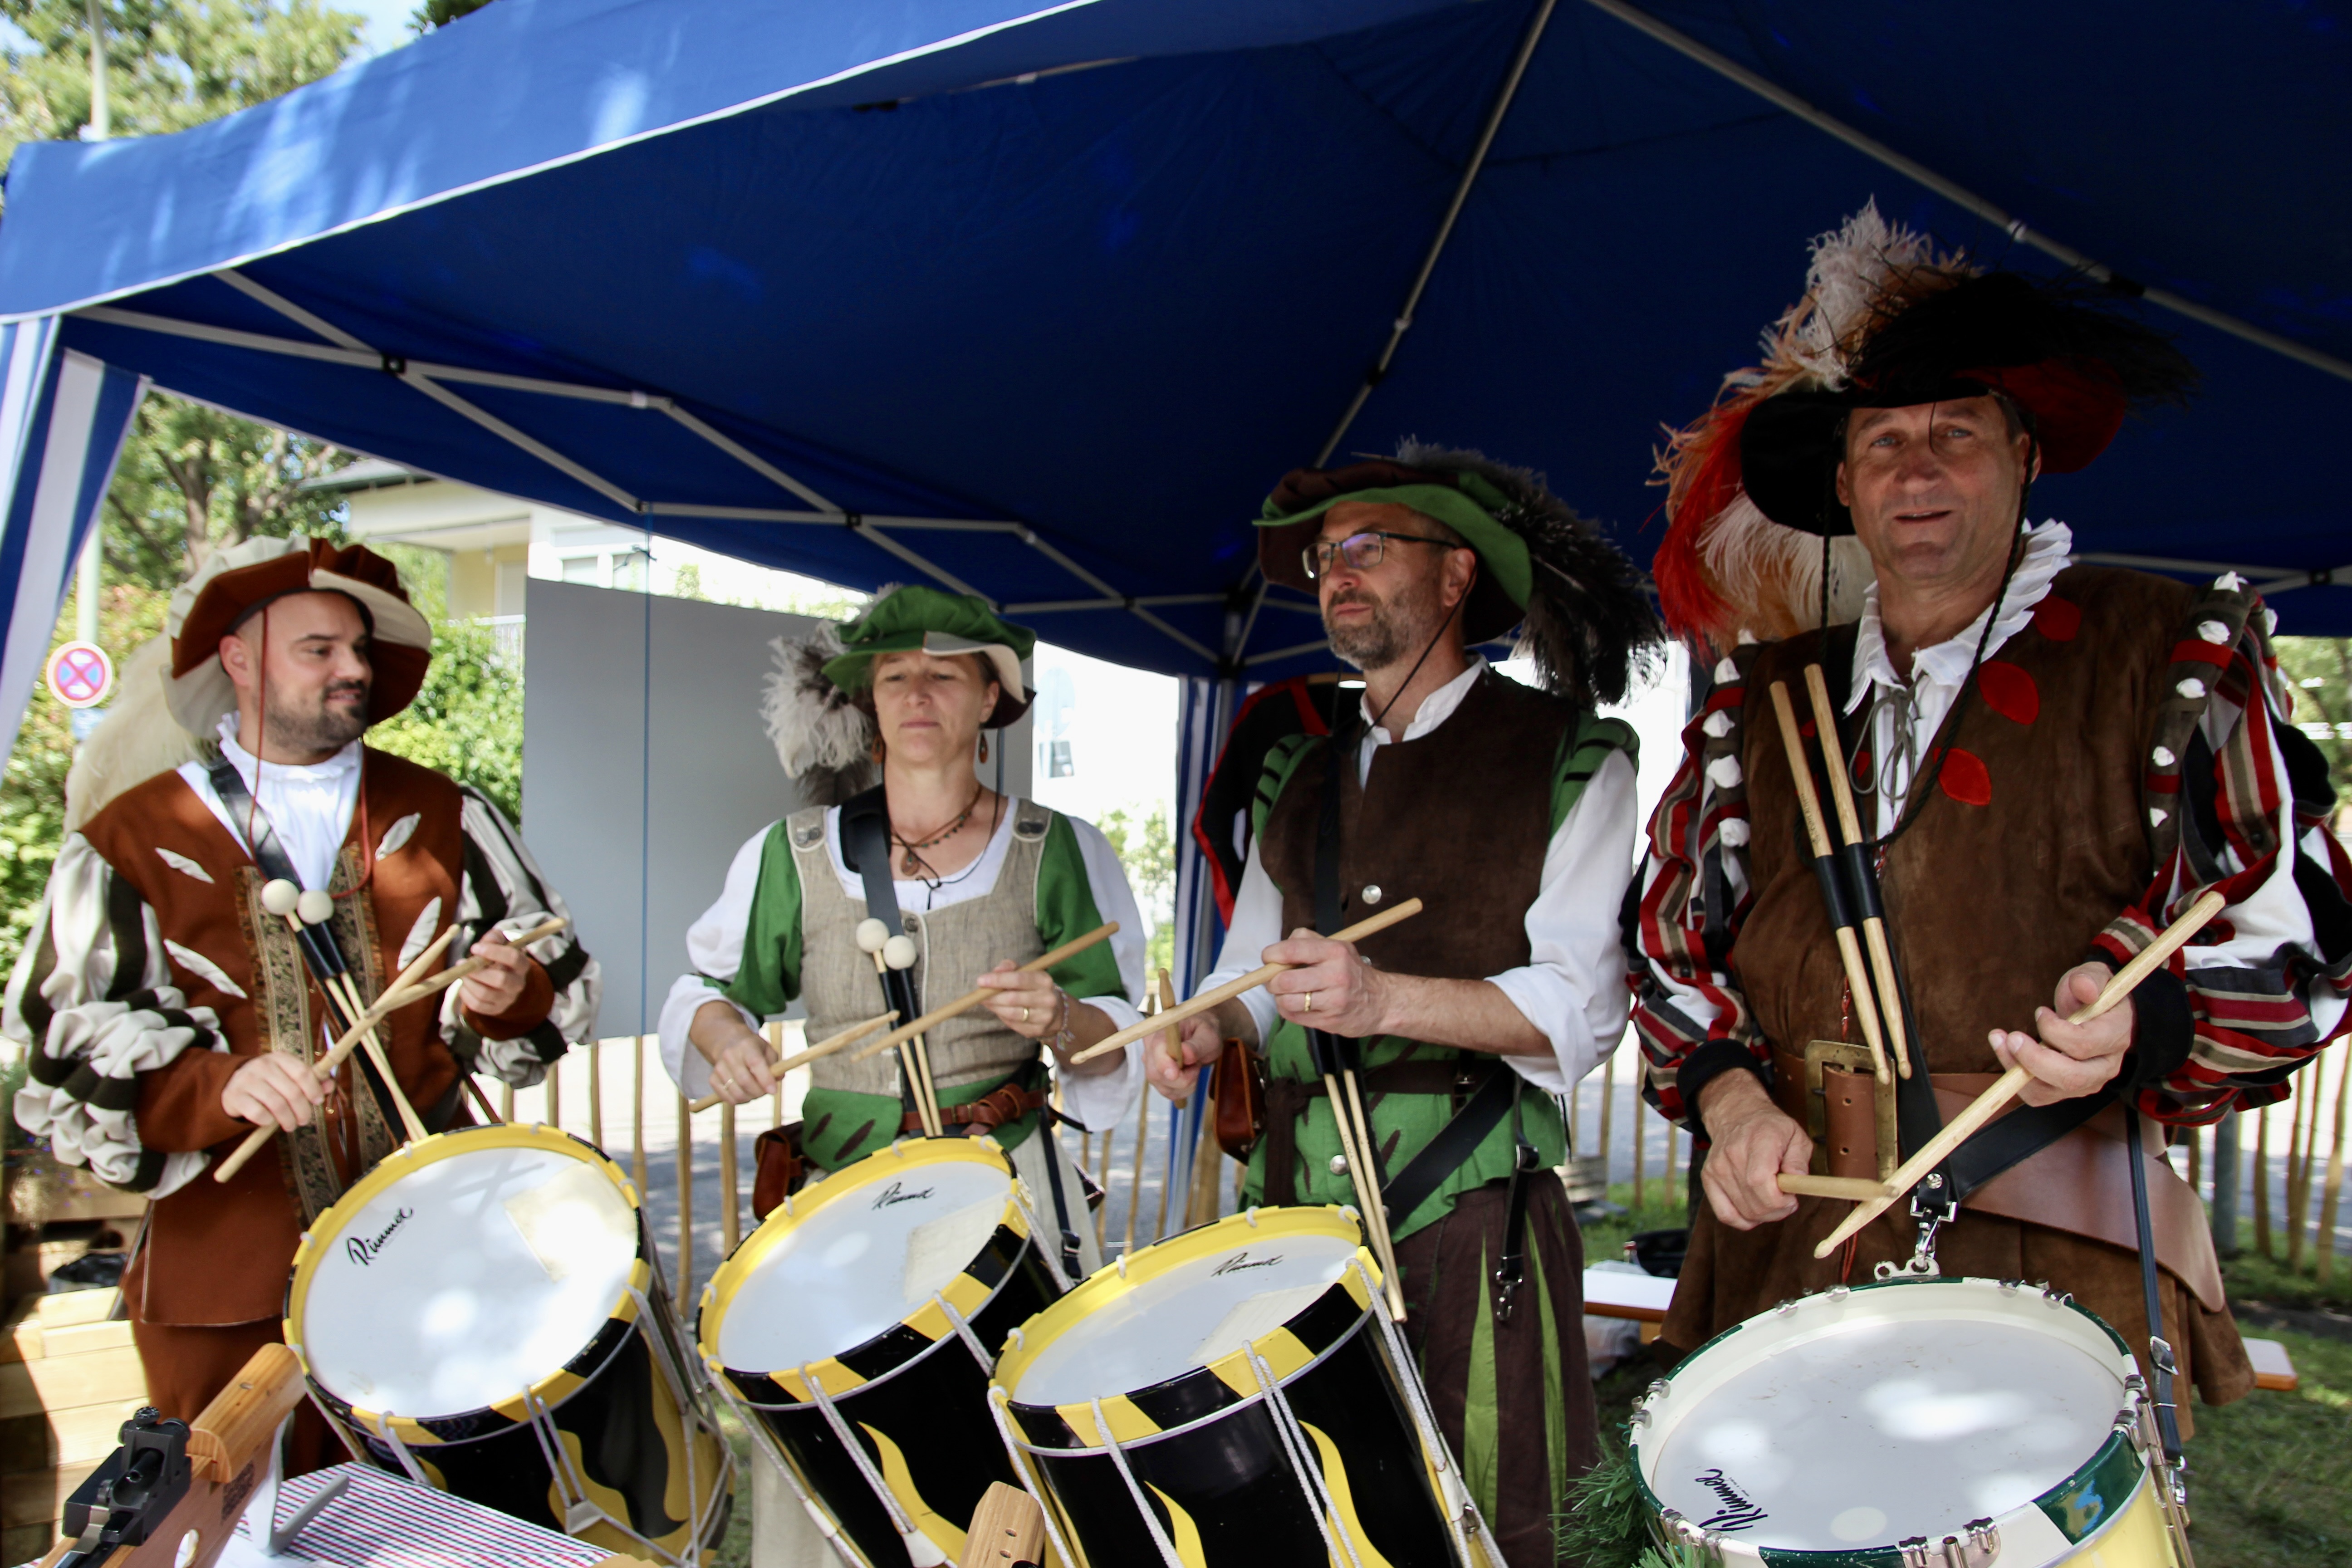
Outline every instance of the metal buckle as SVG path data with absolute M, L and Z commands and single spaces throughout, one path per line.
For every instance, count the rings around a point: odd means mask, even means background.
M 1942 1177 L 1931 1172 L 1912 1193 L 1911 1212 L 1919 1230 L 1912 1257 L 1899 1264 L 1883 1261 L 1874 1266 L 1874 1278 L 1880 1281 L 1899 1279 L 1938 1279 L 1941 1273 L 1935 1251 L 1935 1237 L 1942 1226 L 1958 1217 L 1961 1205 L 1954 1199 L 1938 1206 L 1931 1204 L 1923 1196 L 1931 1184 L 1940 1189 Z
M 1803 1051 L 1808 1131 L 1824 1165 L 1817 1173 L 1826 1174 L 1826 1121 L 1824 1067 L 1834 1067 L 1871 1080 L 1876 1160 L 1880 1180 L 1890 1177 L 1898 1165 L 1899 1135 L 1894 1084 L 1878 1085 L 1866 1043 L 1818 1039 L 1807 1042 Z

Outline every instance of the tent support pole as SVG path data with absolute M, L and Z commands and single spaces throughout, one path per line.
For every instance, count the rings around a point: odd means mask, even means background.
M 1345 436 L 1374 388 L 1387 374 L 1453 231 L 1536 49 L 1556 8 L 1557 0 L 1540 0 L 1496 97 L 1470 157 L 1381 352 L 1315 458 L 1313 467 L 1323 467 Z
M 2339 379 L 2352 380 L 2352 363 L 2158 287 L 2147 286 L 2032 228 L 1997 205 L 1827 114 L 1761 76 L 1728 59 L 1623 0 L 1585 0 L 1590 4 L 1984 220 L 2110 288 L 2268 349 Z

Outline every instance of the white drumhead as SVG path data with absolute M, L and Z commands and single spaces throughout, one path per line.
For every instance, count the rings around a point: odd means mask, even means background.
M 764 1373 L 788 1370 L 851 1351 L 894 1327 L 950 1284 L 976 1258 L 1005 1215 L 1013 1190 L 1010 1170 L 995 1159 L 929 1159 L 875 1166 L 873 1178 L 861 1180 L 856 1165 L 828 1180 L 849 1185 L 796 1217 L 777 1210 L 766 1221 L 772 1236 L 752 1238 L 749 1270 L 730 1284 L 723 1281 L 714 1352 L 725 1367 Z
M 2129 1358 L 2095 1321 L 2030 1289 L 2007 1292 L 1990 1280 L 1951 1280 L 1810 1298 L 1786 1314 L 1764 1314 L 1677 1368 L 1665 1396 L 1650 1400 L 1651 1425 L 1636 1434 L 1642 1474 L 1661 1503 L 1705 1528 L 1727 1531 L 1746 1549 L 1848 1551 L 1923 1535 L 1934 1539 L 2019 1508 L 2071 1477 L 2099 1451 L 2124 1401 Z
M 591 1151 L 553 1142 L 468 1149 L 461 1136 L 445 1154 L 418 1164 L 352 1212 L 334 1214 L 334 1229 L 313 1232 L 316 1263 L 293 1326 L 311 1373 L 326 1389 L 362 1409 L 415 1418 L 459 1415 L 516 1397 L 583 1350 L 624 1299 L 638 1243 L 635 1210 Z
M 1027 1405 L 1064 1405 L 1143 1390 L 1219 1359 L 1297 1316 L 1346 1273 L 1359 1248 L 1351 1235 L 1311 1233 L 1255 1239 L 1248 1229 L 1224 1226 L 1163 1247 L 1215 1242 L 1177 1266 L 1108 1294 L 1043 1347 L 1009 1391 L 1013 1400 Z M 1075 1300 L 1055 1310 L 1067 1312 L 1083 1305 Z

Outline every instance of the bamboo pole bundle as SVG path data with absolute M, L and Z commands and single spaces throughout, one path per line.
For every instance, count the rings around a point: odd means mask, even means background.
M 512 1084 L 501 1083 L 500 1110 L 501 1120 L 509 1123 L 513 1121 L 514 1091 Z
M 1674 1168 L 1678 1128 L 1675 1123 L 1668 1122 L 1666 1129 L 1664 1157 L 1661 1173 L 1661 1184 L 1664 1191 L 1664 1203 L 1671 1208 L 1677 1202 L 1677 1185 L 1674 1179 Z
M 631 1107 L 632 1127 L 632 1173 L 642 1202 L 646 1187 L 646 1163 L 644 1135 L 644 1049 L 645 1038 L 643 1035 L 634 1036 Z
M 1175 1107 L 1171 1106 L 1169 1112 L 1171 1131 L 1160 1194 L 1154 1233 L 1154 1241 L 1165 1239 L 1168 1234 L 1168 1222 L 1171 1205 L 1171 1196 L 1176 1179 L 1178 1144 L 1174 1133 L 1176 1124 Z
M 2340 1059 L 2332 1142 L 2320 1214 L 2316 1269 L 2319 1281 L 2324 1285 L 2330 1281 L 2334 1268 L 2336 1231 L 2342 1189 L 2347 1151 L 2347 1113 L 2352 1113 L 2352 1058 Z
M 2204 1130 L 2200 1128 L 2189 1128 L 2188 1140 L 2189 1158 L 2188 1182 L 2192 1190 L 2201 1189 Z
M 602 1120 L 601 1057 L 601 1039 L 586 1042 L 588 1078 L 590 1141 L 601 1150 L 604 1147 Z
M 2256 1249 L 2266 1258 L 2274 1257 L 2272 1234 L 2267 1131 L 2270 1107 L 2266 1104 L 2254 1113 L 2256 1131 L 2253 1168 L 2253 1204 Z
M 1152 1093 L 1148 1080 L 1140 1090 L 1137 1110 L 1137 1130 L 1130 1183 L 1129 1197 L 1121 1255 L 1132 1254 L 1135 1248 L 1138 1221 L 1142 1203 L 1142 1192 L 1148 1149 Z
M 562 1126 L 560 1061 L 549 1063 L 543 1079 L 544 1118 L 547 1126 L 560 1130 Z
M 2286 1260 L 2290 1270 L 2300 1269 L 2305 1239 L 2309 1181 L 2309 1130 L 2316 1123 L 2315 1084 L 2307 1080 L 2298 1084 L 2291 1106 L 2284 1210 Z
M 676 1299 L 682 1307 L 692 1301 L 693 1263 L 692 1199 L 693 1153 L 691 1110 L 689 1102 L 682 1091 L 677 1096 L 677 1176 L 678 1197 L 678 1247 Z
M 1110 1213 L 1110 1190 L 1113 1184 L 1112 1152 L 1117 1126 L 1115 1122 L 1105 1131 L 1098 1163 L 1092 1168 L 1099 1173 L 1098 1178 L 1105 1191 L 1104 1204 L 1095 1212 L 1096 1230 L 1098 1251 L 1107 1247 L 1107 1232 Z
M 719 1189 L 722 1205 L 722 1245 L 725 1255 L 731 1257 L 740 1241 L 740 1196 L 735 1105 L 722 1104 L 719 1114 L 720 1156 Z
M 1605 1159 L 1610 1153 L 1613 1100 L 1615 1054 L 1613 1050 L 1604 1063 L 1597 1146 L 1598 1151 L 1604 1159 L 1602 1181 L 1604 1199 L 1607 1179 Z
M 1213 1141 L 1213 1117 L 1203 1112 L 1194 1150 L 1191 1186 L 1186 1209 L 1185 1229 L 1190 1229 L 1216 1219 L 1221 1205 L 1219 1195 L 1219 1166 L 1223 1153 Z
M 1644 1189 L 1644 1119 L 1637 1114 L 1633 1118 L 1633 1207 L 1638 1211 L 1643 1205 Z

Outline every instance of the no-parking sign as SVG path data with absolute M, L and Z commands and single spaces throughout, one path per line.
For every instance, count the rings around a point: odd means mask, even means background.
M 111 662 L 105 651 L 92 643 L 75 641 L 63 644 L 51 654 L 46 668 L 46 681 L 53 698 L 64 706 L 77 710 L 94 707 L 104 700 L 114 680 Z

